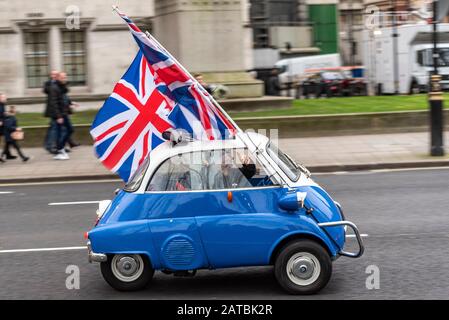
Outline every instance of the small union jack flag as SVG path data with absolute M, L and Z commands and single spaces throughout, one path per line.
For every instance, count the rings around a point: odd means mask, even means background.
M 115 86 L 113 92 L 99 111 L 92 125 L 91 134 L 94 140 L 94 147 L 98 157 L 105 167 L 112 171 L 117 172 L 124 181 L 128 180 L 152 150 L 163 142 L 162 133 L 175 126 L 169 118 L 174 106 L 173 101 L 161 93 L 158 87 L 163 84 L 157 77 L 143 55 L 139 52 L 128 70 L 120 81 Z

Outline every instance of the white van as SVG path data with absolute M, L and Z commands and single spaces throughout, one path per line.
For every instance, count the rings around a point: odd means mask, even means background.
M 428 90 L 429 80 L 429 74 L 433 71 L 432 38 L 432 25 L 418 24 L 416 25 L 406 25 L 398 27 L 397 48 L 397 70 L 398 90 L 400 94 L 416 93 Z M 392 28 L 382 28 L 373 33 L 369 30 L 363 31 L 363 62 L 368 71 L 368 77 L 370 82 L 373 87 L 378 87 L 381 85 L 382 93 L 390 94 L 395 92 L 395 81 L 394 50 L 392 32 Z M 438 34 L 439 41 L 438 48 L 440 55 L 438 71 L 442 78 L 441 85 L 443 89 L 449 89 L 449 24 L 445 23 L 441 23 L 438 27 L 439 35 Z
M 305 71 L 308 69 L 335 68 L 341 66 L 341 59 L 339 54 L 327 54 L 323 55 L 315 55 L 311 56 L 294 58 L 284 59 L 277 62 L 274 66 L 280 69 L 279 80 L 281 85 L 300 79 L 305 76 Z

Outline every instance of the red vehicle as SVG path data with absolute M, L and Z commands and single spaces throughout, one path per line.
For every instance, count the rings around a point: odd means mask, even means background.
M 367 93 L 367 86 L 363 77 L 358 77 L 353 71 L 356 67 L 344 67 L 340 68 L 311 69 L 307 70 L 309 74 L 306 79 L 302 83 L 302 93 L 306 99 L 311 95 L 318 97 L 324 96 L 328 97 L 339 96 L 366 95 Z
M 329 97 L 337 96 L 341 96 L 348 86 L 349 82 L 340 72 L 330 71 L 320 71 L 320 72 L 309 75 L 305 81 L 302 84 L 303 95 L 307 98 L 311 95 L 318 97 L 324 96 Z

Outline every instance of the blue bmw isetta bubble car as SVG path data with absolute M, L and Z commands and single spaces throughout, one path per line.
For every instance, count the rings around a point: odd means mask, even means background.
M 98 217 L 95 227 L 86 234 L 89 262 L 100 262 L 102 274 L 107 283 L 117 290 L 128 291 L 143 289 L 149 284 L 156 270 L 180 276 L 194 276 L 197 270 L 236 267 L 273 265 L 275 276 L 281 287 L 291 294 L 313 294 L 326 286 L 332 274 L 332 261 L 340 256 L 359 257 L 363 254 L 364 247 L 357 227 L 351 222 L 345 220 L 341 207 L 317 184 L 312 180 L 309 171 L 296 163 L 265 136 L 254 133 L 238 133 L 234 139 L 218 141 L 194 141 L 187 139 L 168 140 L 157 147 L 138 169 L 123 190 L 118 190 L 114 199 L 101 201 L 97 213 Z M 348 228 L 352 230 L 358 245 L 356 252 L 345 252 L 344 247 Z

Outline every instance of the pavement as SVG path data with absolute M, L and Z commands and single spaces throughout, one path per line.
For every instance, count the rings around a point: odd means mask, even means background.
M 151 286 L 143 291 L 132 293 L 123 293 L 113 290 L 102 278 L 98 264 L 89 264 L 82 233 L 91 228 L 95 217 L 96 204 L 87 202 L 111 198 L 114 190 L 121 182 L 88 182 L 21 184 L 0 186 L 0 299 L 188 299 L 299 299 L 447 299 L 449 290 L 449 258 L 447 251 L 449 217 L 448 213 L 449 201 L 449 168 L 434 169 L 412 169 L 404 171 L 373 171 L 317 174 L 313 177 L 343 206 L 347 218 L 357 224 L 361 232 L 367 235 L 364 239 L 366 251 L 360 259 L 339 258 L 333 265 L 333 275 L 327 287 L 315 296 L 291 296 L 281 290 L 274 278 L 271 267 L 259 267 L 212 270 L 200 270 L 194 278 L 179 278 L 157 272 Z M 80 288 L 71 290 L 66 289 L 66 279 L 69 275 L 66 271 L 68 266 L 78 266 L 80 273 Z M 370 269 L 379 268 L 379 289 L 369 290 L 366 285 Z
M 449 166 L 449 156 L 441 157 L 429 157 L 429 133 L 414 133 L 383 134 L 373 135 L 359 135 L 328 137 L 294 138 L 282 139 L 278 142 L 282 150 L 289 154 L 299 162 L 304 164 L 313 172 L 324 172 L 381 169 L 415 167 Z M 41 148 L 24 149 L 25 153 L 33 158 L 28 162 L 23 164 L 20 160 L 13 160 L 0 165 L 0 182 L 40 181 L 110 178 L 115 177 L 99 163 L 94 154 L 92 146 L 82 146 L 73 150 L 70 154 L 71 159 L 67 161 L 59 161 L 53 160 L 51 155 Z M 445 141 L 449 141 L 449 132 L 445 132 Z M 446 145 L 446 154 L 449 154 L 449 149 Z

